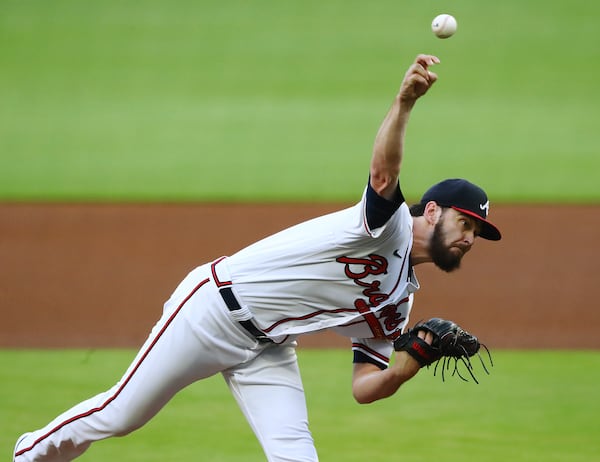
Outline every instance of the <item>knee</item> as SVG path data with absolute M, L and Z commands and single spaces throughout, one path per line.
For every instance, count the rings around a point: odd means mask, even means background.
M 269 462 L 318 462 L 318 456 L 314 444 L 313 438 L 308 434 L 302 436 L 298 435 L 294 436 L 286 435 L 275 435 L 267 441 L 263 441 L 263 448 Z
M 144 423 L 144 419 L 139 419 L 134 416 L 128 415 L 124 413 L 117 416 L 113 416 L 108 424 L 108 427 L 111 428 L 114 435 L 119 437 L 127 435 L 142 427 Z

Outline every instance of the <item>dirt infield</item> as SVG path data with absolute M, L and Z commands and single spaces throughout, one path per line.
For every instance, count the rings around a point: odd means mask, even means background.
M 139 347 L 160 314 L 163 303 L 180 280 L 193 267 L 222 255 L 230 254 L 246 244 L 296 222 L 338 209 L 344 205 L 214 205 L 198 204 L 176 205 L 56 205 L 0 204 L 0 307 L 2 318 L 0 329 L 0 347 Z M 597 233 L 600 226 L 600 206 L 495 206 L 491 216 L 503 231 L 504 239 L 498 243 L 480 240 L 465 260 L 464 268 L 451 275 L 444 274 L 431 265 L 422 265 L 416 268 L 422 288 L 417 295 L 411 322 L 434 315 L 452 318 L 477 334 L 492 348 L 600 348 L 599 272 L 600 252 Z M 318 334 L 301 338 L 300 346 L 345 346 L 349 341 L 331 334 Z

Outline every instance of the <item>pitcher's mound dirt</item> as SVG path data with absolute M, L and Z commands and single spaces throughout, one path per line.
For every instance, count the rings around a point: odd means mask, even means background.
M 159 316 L 164 302 L 181 279 L 195 266 L 232 252 L 262 237 L 303 220 L 344 207 L 340 205 L 231 205 L 199 204 L 175 205 L 56 205 L 0 204 L 0 307 L 2 318 L 0 325 L 0 347 L 136 347 L 140 345 Z M 475 333 L 491 348 L 600 348 L 599 272 L 600 252 L 598 233 L 600 226 L 600 206 L 495 206 L 490 217 L 501 227 L 504 237 L 500 242 L 478 241 L 459 271 L 448 275 L 427 264 L 416 268 L 422 287 L 416 298 L 411 323 L 435 315 L 453 319 Z M 319 334 L 301 338 L 300 346 L 347 346 L 349 341 L 331 334 Z

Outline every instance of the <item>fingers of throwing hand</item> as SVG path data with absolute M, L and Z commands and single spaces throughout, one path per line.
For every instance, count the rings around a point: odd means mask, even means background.
M 430 85 L 437 80 L 437 75 L 429 70 L 429 67 L 440 63 L 440 59 L 435 56 L 431 55 L 426 55 L 422 54 L 418 55 L 413 65 L 413 71 L 417 73 L 423 77 L 429 85 Z
M 440 62 L 439 58 L 433 55 L 419 54 L 415 60 L 415 64 L 419 64 L 422 66 L 426 69 L 430 66 L 432 65 L 439 64 Z

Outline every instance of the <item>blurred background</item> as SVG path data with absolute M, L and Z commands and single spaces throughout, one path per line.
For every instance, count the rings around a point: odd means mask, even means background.
M 0 0 L 0 366 L 0 452 L 8 453 L 21 432 L 39 427 L 64 409 L 114 384 L 160 315 L 163 302 L 190 269 L 297 222 L 353 204 L 365 188 L 373 139 L 408 66 L 419 52 L 438 55 L 438 82 L 412 113 L 400 183 L 408 201 L 416 201 L 428 186 L 446 177 L 466 177 L 486 188 L 491 200 L 490 218 L 503 230 L 502 242 L 478 242 L 457 274 L 447 275 L 426 264 L 416 268 L 423 289 L 417 294 L 411 322 L 434 315 L 452 318 L 479 336 L 493 352 L 496 364 L 490 376 L 479 373 L 481 385 L 439 380 L 426 370 L 405 386 L 397 397 L 367 406 L 357 406 L 348 394 L 351 358 L 346 339 L 320 334 L 303 338 L 298 349 L 314 434 L 323 461 L 385 460 L 410 455 L 411 461 L 583 461 L 600 460 L 597 388 L 600 360 L 598 263 L 600 256 L 599 115 L 600 45 L 597 32 L 600 3 L 588 0 L 475 2 L 468 0 L 373 1 L 343 0 L 203 0 L 148 1 Z M 263 460 L 259 446 L 218 376 L 183 390 L 155 420 L 132 436 L 97 443 L 82 461 Z M 442 41 L 431 33 L 430 23 L 438 13 L 450 13 L 458 19 L 457 35 Z
M 101 2 L 0 0 L 0 200 L 215 201 L 356 200 L 364 184 L 373 138 L 408 65 L 418 53 L 437 54 L 442 62 L 435 70 L 440 78 L 431 94 L 418 105 L 408 135 L 403 187 L 408 198 L 417 198 L 430 183 L 449 176 L 465 176 L 485 185 L 495 202 L 598 202 L 598 68 L 600 64 L 596 22 L 600 6 L 586 0 L 538 2 L 488 2 L 423 0 L 419 2 L 335 0 L 271 1 L 105 1 Z M 446 41 L 436 38 L 429 29 L 432 20 L 440 11 L 455 15 L 459 31 Z

